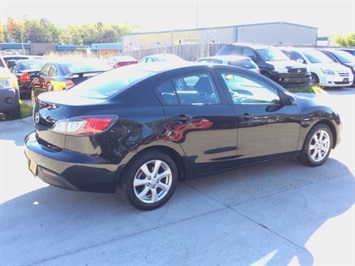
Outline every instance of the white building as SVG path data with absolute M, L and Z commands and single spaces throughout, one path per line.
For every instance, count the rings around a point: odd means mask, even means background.
M 317 28 L 313 27 L 283 22 L 273 22 L 271 23 L 266 23 L 242 25 L 223 27 L 180 30 L 144 33 L 135 33 L 124 36 L 122 45 L 123 51 L 127 52 L 136 50 L 149 49 L 165 46 L 171 46 L 185 44 L 195 44 L 218 43 L 226 44 L 239 42 L 248 43 L 254 43 L 274 45 L 308 45 L 312 46 L 317 44 Z

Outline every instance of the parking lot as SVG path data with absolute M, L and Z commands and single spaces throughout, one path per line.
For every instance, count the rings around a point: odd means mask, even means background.
M 354 135 L 355 87 L 340 89 L 330 89 L 318 99 L 336 108 L 341 115 L 343 122 L 342 142 L 331 154 L 329 159 L 322 167 L 310 168 L 300 165 L 296 159 L 286 159 L 193 179 L 179 184 L 176 193 L 166 205 L 154 211 L 140 211 L 127 204 L 118 194 L 102 194 L 68 191 L 49 186 L 32 176 L 28 169 L 23 150 L 23 140 L 26 134 L 33 130 L 31 118 L 14 121 L 0 122 L 1 172 L 1 265 L 174 265 L 355 265 L 355 210 L 354 206 L 355 194 L 354 172 L 355 152 Z

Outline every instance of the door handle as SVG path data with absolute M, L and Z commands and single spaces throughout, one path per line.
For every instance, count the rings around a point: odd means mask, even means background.
M 247 121 L 255 118 L 255 116 L 253 114 L 249 113 L 245 113 L 240 117 L 245 121 Z

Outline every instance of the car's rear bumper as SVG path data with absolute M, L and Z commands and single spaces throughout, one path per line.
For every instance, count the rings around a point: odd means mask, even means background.
M 35 132 L 33 132 L 25 137 L 25 156 L 27 157 L 29 170 L 43 181 L 51 185 L 65 189 L 71 190 L 97 192 L 115 192 L 118 182 L 117 165 L 107 164 L 105 160 L 99 157 L 70 152 L 65 150 L 57 151 L 51 149 L 39 143 L 36 139 Z

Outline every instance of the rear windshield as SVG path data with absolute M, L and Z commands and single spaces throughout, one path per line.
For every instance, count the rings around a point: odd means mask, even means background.
M 65 73 L 83 73 L 87 72 L 104 71 L 109 70 L 110 68 L 107 64 L 103 62 L 92 61 L 88 61 L 86 62 L 71 62 L 63 63 L 61 64 L 63 69 L 64 69 Z
M 140 70 L 136 70 L 125 67 L 114 69 L 95 76 L 77 85 L 68 90 L 68 93 L 74 95 L 82 97 L 91 98 L 98 98 L 103 99 L 108 98 L 116 94 L 121 92 L 132 85 L 146 78 L 156 74 L 156 72 L 152 72 Z
M 245 59 L 241 60 L 233 60 L 229 63 L 232 65 L 233 65 L 246 68 L 249 69 L 253 69 L 257 68 L 257 65 L 252 61 L 248 59 Z
M 46 62 L 47 61 L 37 59 L 35 60 L 30 60 L 18 61 L 18 70 L 36 70 L 41 68 Z

